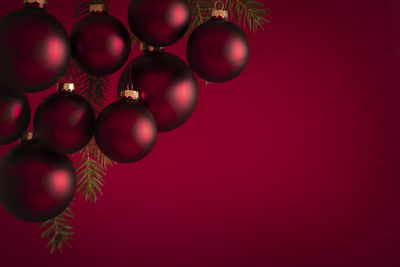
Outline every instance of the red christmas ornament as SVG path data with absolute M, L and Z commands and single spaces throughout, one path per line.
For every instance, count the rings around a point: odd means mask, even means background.
M 72 54 L 73 58 L 84 72 L 94 75 L 102 76 L 111 74 L 121 68 L 128 58 L 131 47 L 131 41 L 128 32 L 123 24 L 116 18 L 107 14 L 106 7 L 104 4 L 94 4 L 90 5 L 90 14 L 82 19 L 75 24 L 71 34 L 71 40 Z
M 157 135 L 157 127 L 154 119 L 150 111 L 143 105 L 138 102 L 139 95 L 137 91 L 131 90 L 124 90 L 121 100 L 115 102 L 106 107 L 100 114 L 98 118 L 95 133 L 95 139 L 98 146 L 101 151 L 112 160 L 123 163 L 135 162 L 146 156 L 152 149 L 155 143 Z
M 198 88 L 196 79 L 192 72 L 185 62 L 178 57 L 172 54 L 155 50 L 156 51 L 148 51 L 131 62 L 124 70 L 121 75 L 118 86 L 119 91 L 126 87 L 131 77 L 136 90 L 140 91 L 141 101 L 153 114 L 157 124 L 158 131 L 168 131 L 176 128 L 183 124 L 192 114 L 196 106 L 198 98 Z
M 82 97 L 74 93 L 74 83 L 62 83 L 58 85 L 59 92 L 51 95 L 44 99 L 36 110 L 34 117 L 34 128 L 41 143 L 49 149 L 65 154 L 77 152 L 85 146 L 91 139 L 95 128 L 95 115 L 91 105 Z
M 35 92 L 43 90 L 51 86 L 56 83 L 59 77 L 63 74 L 67 67 L 70 59 L 70 47 L 68 35 L 63 27 L 57 19 L 51 15 L 45 12 L 45 0 L 25 0 L 25 7 L 21 9 L 13 11 L 5 15 L 0 21 L 0 81 L 9 88 L 21 90 L 27 92 Z
M 232 79 L 239 75 L 243 70 L 247 63 L 249 55 L 249 46 L 245 35 L 238 26 L 226 20 L 228 15 L 226 10 L 220 9 L 214 9 L 212 12 L 212 17 L 209 21 L 202 24 L 193 31 L 188 39 L 187 48 L 187 59 L 189 64 L 192 68 L 202 79 L 213 82 L 224 82 Z
M 67 156 L 52 151 L 45 148 L 36 140 L 32 139 L 32 131 L 25 136 L 24 141 L 6 153 L 0 162 L 0 201 L 7 211 L 16 217 L 22 220 L 34 222 L 44 221 L 54 217 L 61 213 L 71 202 L 75 193 L 76 181 L 74 167 L 72 163 Z
M 17 91 L 9 89 L 5 87 L 0 85 L 0 145 L 8 144 L 13 142 L 23 135 L 29 124 L 31 115 L 29 103 L 26 97 L 21 93 Z
M 128 18 L 130 26 L 133 32 L 141 41 L 150 45 L 159 47 L 171 45 L 179 40 L 185 33 L 190 23 L 190 8 L 186 0 L 132 0 L 129 9 Z

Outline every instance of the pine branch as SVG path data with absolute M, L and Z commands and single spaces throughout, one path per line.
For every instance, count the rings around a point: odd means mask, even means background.
M 63 249 L 63 245 L 64 246 L 72 247 L 68 242 L 71 240 L 73 235 L 74 235 L 73 228 L 71 225 L 71 219 L 75 216 L 71 210 L 71 206 L 74 204 L 71 202 L 70 206 L 65 209 L 61 214 L 54 218 L 48 220 L 39 226 L 41 228 L 45 228 L 44 232 L 41 234 L 41 238 L 48 239 L 46 246 L 50 248 L 50 252 L 52 253 L 56 250 L 62 253 Z
M 191 11 L 191 22 L 188 30 L 186 34 L 190 33 L 192 30 L 201 24 L 209 19 L 211 12 L 212 9 L 214 5 L 213 0 L 188 0 Z
M 77 164 L 77 168 L 76 168 L 78 183 L 77 193 L 85 199 L 85 201 L 96 202 L 98 195 L 102 196 L 102 188 L 104 184 L 104 180 L 103 178 L 106 174 L 106 170 L 110 167 L 115 165 L 116 163 L 108 158 L 101 152 L 93 139 L 92 139 L 89 144 L 78 153 L 81 157 L 80 161 Z
M 243 27 L 248 26 L 251 31 L 256 32 L 259 28 L 263 30 L 264 28 L 264 24 L 270 21 L 266 18 L 270 16 L 269 9 L 265 8 L 263 3 L 257 1 L 249 0 L 228 0 L 228 7 L 229 13 L 239 24 L 243 23 Z

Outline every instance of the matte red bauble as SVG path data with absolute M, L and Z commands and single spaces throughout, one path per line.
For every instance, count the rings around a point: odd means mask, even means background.
M 0 82 L 11 89 L 21 90 L 27 92 L 35 92 L 43 90 L 51 86 L 56 83 L 59 77 L 63 74 L 67 67 L 70 59 L 70 45 L 68 36 L 65 30 L 58 20 L 49 14 L 42 8 L 28 5 L 21 9 L 13 11 L 5 15 L 0 21 Z
M 95 127 L 95 114 L 91 106 L 88 101 L 74 92 L 73 83 L 59 84 L 59 92 L 51 95 L 44 99 L 38 107 L 34 116 L 34 126 L 37 136 L 41 143 L 49 149 L 57 152 L 66 154 L 76 152 L 83 148 L 91 140 Z
M 245 35 L 239 27 L 232 23 L 220 17 L 213 17 L 209 21 L 202 24 L 192 32 L 188 40 L 186 53 L 188 62 L 192 68 L 202 79 L 213 82 L 224 82 L 232 79 L 239 75 L 243 70 L 247 63 L 249 55 L 249 46 Z
M 45 221 L 58 215 L 69 205 L 73 198 L 76 186 L 76 182 L 74 166 L 67 156 L 49 150 L 41 146 L 39 142 L 32 140 L 25 140 L 20 144 L 8 151 L 0 161 L 0 201 L 7 211 L 16 217 L 22 220 L 34 222 Z
M 131 47 L 131 41 L 127 30 L 123 24 L 116 18 L 107 14 L 104 5 L 91 5 L 91 14 L 82 19 L 75 24 L 71 34 L 71 40 L 72 54 L 73 58 L 84 72 L 94 75 L 102 76 L 111 74 L 121 68 L 128 58 Z
M 141 41 L 150 45 L 159 47 L 171 45 L 179 40 L 185 34 L 190 22 L 190 8 L 186 0 L 132 0 L 129 9 L 128 18 L 130 26 L 133 32 Z
M 168 131 L 176 128 L 184 123 L 192 114 L 196 106 L 198 98 L 198 88 L 196 79 L 191 70 L 183 60 L 169 53 L 164 52 L 154 51 L 142 55 L 138 57 L 125 68 L 121 75 L 118 86 L 119 91 L 126 87 L 131 77 L 136 90 L 140 91 L 141 101 L 152 113 L 157 123 L 158 131 Z
M 155 143 L 157 135 L 157 127 L 154 119 L 151 113 L 146 107 L 135 100 L 124 97 L 122 99 L 107 106 L 100 114 L 98 118 L 95 133 L 95 139 L 99 148 L 106 156 L 115 161 L 123 163 L 135 162 L 146 156 L 152 149 Z
M 27 128 L 29 124 L 31 115 L 29 103 L 26 97 L 20 92 L 12 90 L 0 85 L 0 145 L 8 144 L 15 141 L 22 136 L 24 132 Z

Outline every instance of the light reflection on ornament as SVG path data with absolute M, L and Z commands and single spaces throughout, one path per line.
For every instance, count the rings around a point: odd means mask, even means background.
M 119 37 L 114 35 L 115 36 L 111 36 L 107 41 L 108 41 L 107 45 L 108 49 L 112 55 L 116 57 L 120 56 L 123 52 L 124 48 L 124 44 L 123 40 Z
M 241 40 L 234 39 L 229 42 L 228 43 L 225 57 L 231 61 L 235 66 L 240 66 L 246 63 L 248 51 L 247 48 Z
M 22 109 L 22 103 L 14 103 L 14 104 L 11 109 L 12 114 L 13 115 L 8 117 L 10 121 L 11 122 L 15 120 L 20 116 Z
M 190 100 L 195 98 L 193 96 L 194 92 L 192 86 L 187 80 L 181 82 L 174 86 L 174 90 L 171 91 L 171 97 L 169 97 L 169 101 L 172 102 L 173 106 L 176 110 L 185 109 L 192 101 Z
M 59 65 L 59 62 L 61 62 L 65 56 L 65 49 L 64 45 L 59 38 L 55 38 L 53 37 L 46 41 L 46 47 L 45 51 L 48 65 L 46 65 L 47 69 L 51 69 Z
M 156 133 L 154 130 L 154 126 L 150 124 L 148 120 L 141 119 L 143 120 L 138 121 L 134 129 L 133 129 L 136 134 L 135 134 L 138 138 L 138 140 L 142 140 L 137 144 L 146 144 L 150 142 L 155 138 Z
M 184 24 L 187 19 L 188 21 L 189 13 L 187 7 L 181 3 L 176 3 L 172 5 L 172 7 L 168 10 L 170 11 L 168 15 L 168 23 L 173 27 L 178 27 L 183 24 Z
M 70 190 L 71 183 L 71 179 L 69 175 L 63 170 L 55 170 L 50 174 L 51 176 L 48 186 L 49 186 L 49 192 L 53 193 L 55 197 L 64 195 L 64 194 Z

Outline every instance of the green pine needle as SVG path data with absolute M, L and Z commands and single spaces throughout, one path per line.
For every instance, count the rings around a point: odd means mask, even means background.
M 63 247 L 66 246 L 71 247 L 69 242 L 74 234 L 72 225 L 71 224 L 71 220 L 74 216 L 73 211 L 72 213 L 71 207 L 73 204 L 71 202 L 70 206 L 65 209 L 61 214 L 54 218 L 48 220 L 43 223 L 38 227 L 42 228 L 46 228 L 41 235 L 41 238 L 49 240 L 47 241 L 46 248 L 47 246 L 52 254 L 56 250 L 62 253 L 63 251 Z

